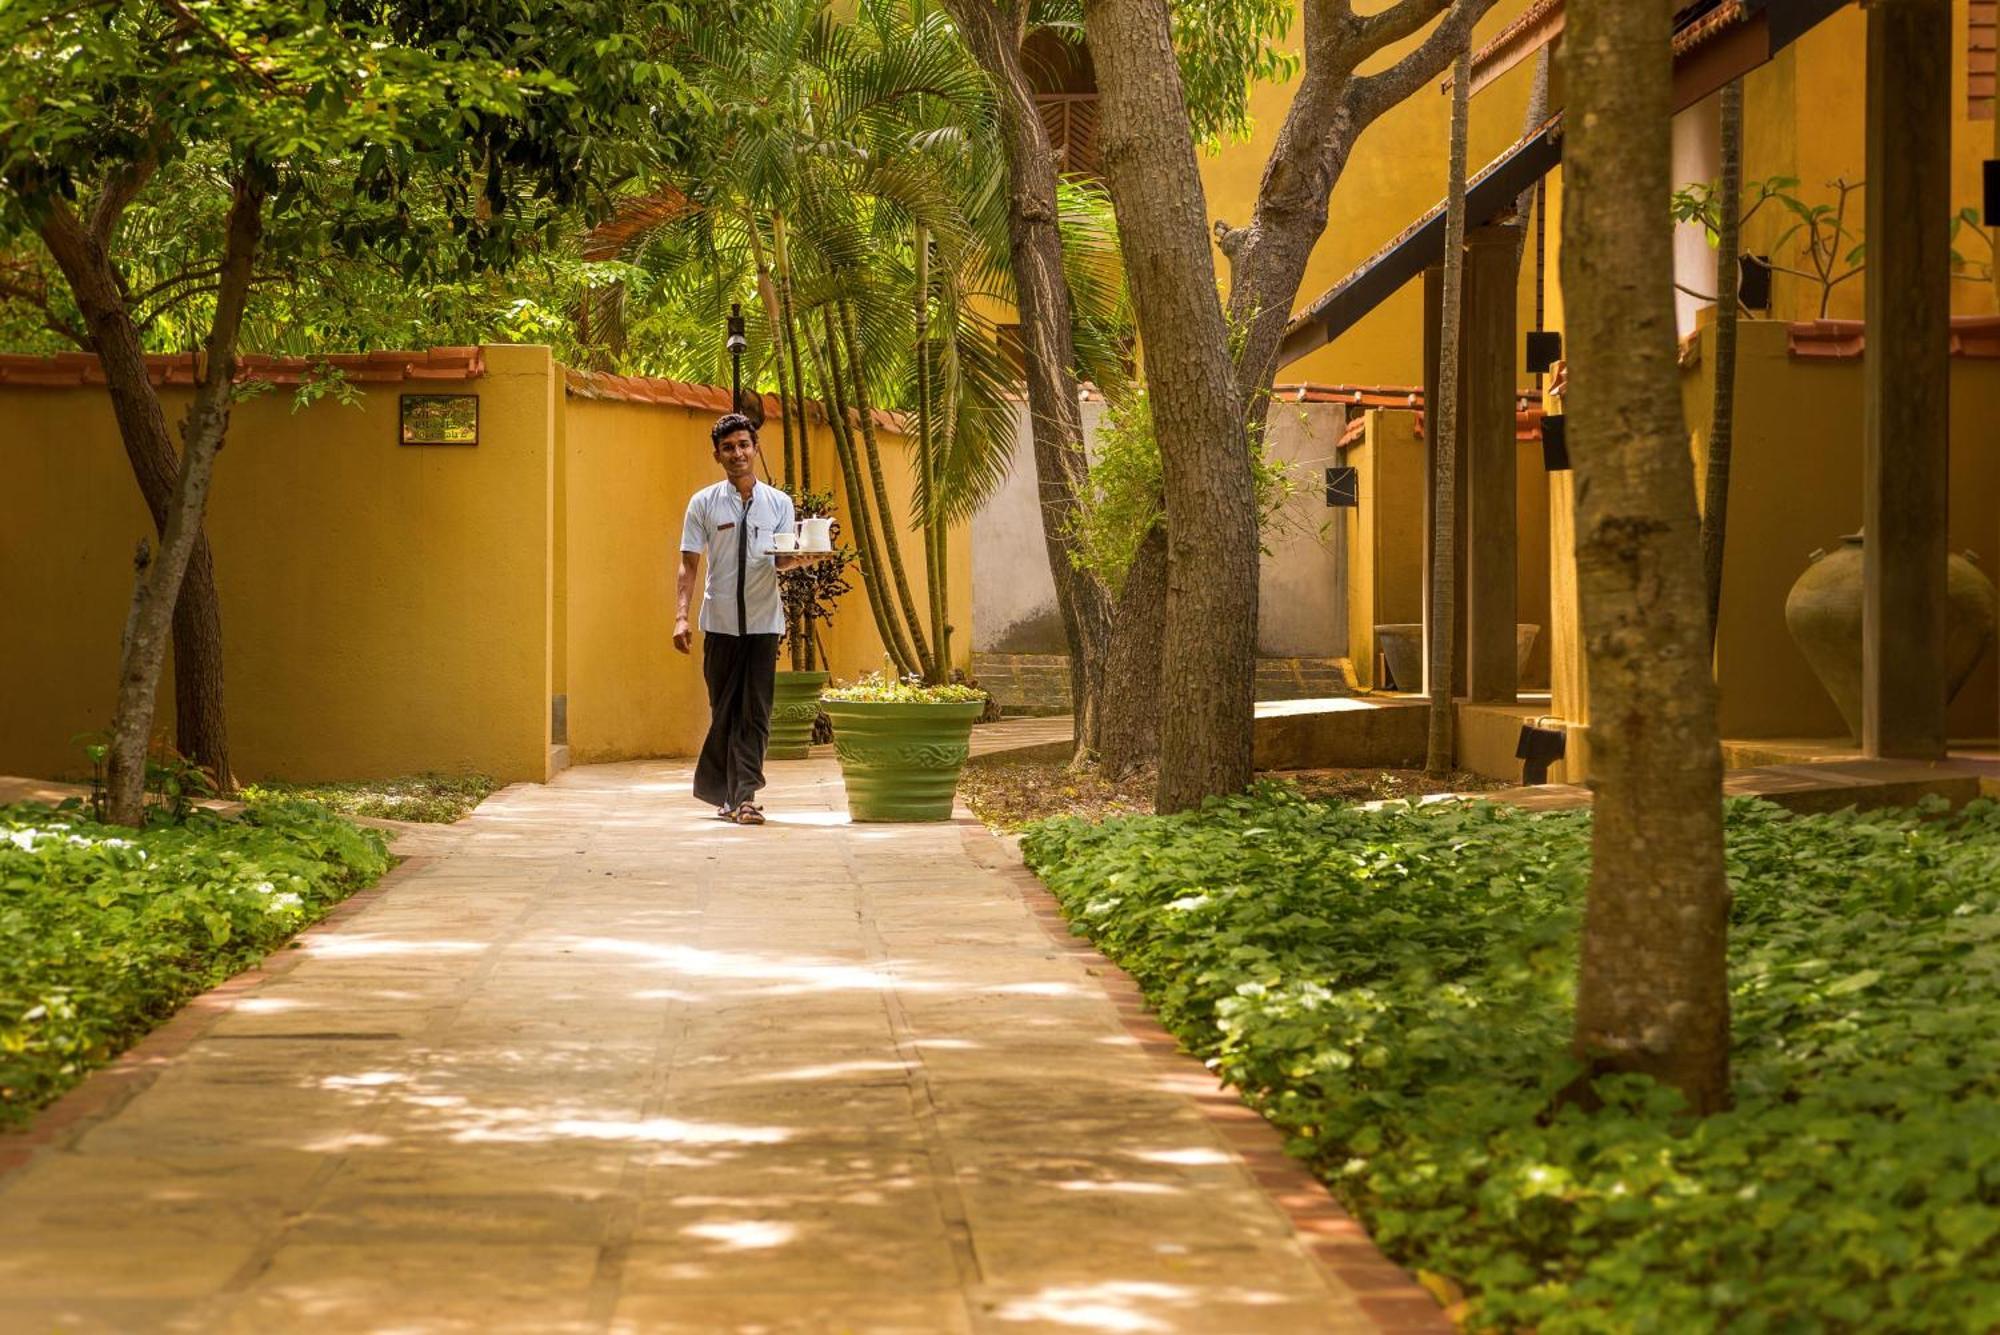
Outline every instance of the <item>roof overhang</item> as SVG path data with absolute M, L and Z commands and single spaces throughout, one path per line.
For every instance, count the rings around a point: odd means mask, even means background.
M 1289 322 L 1280 345 L 1277 364 L 1282 367 L 1333 341 L 1425 268 L 1438 263 L 1444 252 L 1445 204 L 1440 202 Z M 1560 161 L 1562 126 L 1558 115 L 1486 166 L 1467 183 L 1467 225 L 1483 225 L 1516 209 L 1520 195 Z
M 1702 101 L 1733 80 L 1761 66 L 1798 37 L 1854 0 L 1704 0 L 1681 8 L 1675 20 L 1673 109 L 1676 113 Z M 1406 283 L 1442 259 L 1445 204 L 1441 201 L 1288 322 L 1276 362 L 1280 369 L 1336 339 Z M 1559 163 L 1562 154 L 1560 112 L 1483 169 L 1468 185 L 1467 224 L 1476 227 L 1506 215 L 1522 192 Z M 1563 31 L 1563 0 L 1539 0 L 1475 55 L 1472 91 L 1485 87 Z
M 1676 110 L 1699 101 L 1738 75 L 1762 62 L 1850 0 L 1695 0 L 1678 8 L 1675 18 Z M 1562 35 L 1565 25 L 1565 0 L 1538 0 L 1473 55 L 1471 94 L 1478 93 Z M 1683 86 L 1683 66 L 1697 77 Z M 1439 83 L 1442 91 L 1450 90 L 1450 74 Z M 1735 70 L 1716 78 L 1715 71 Z

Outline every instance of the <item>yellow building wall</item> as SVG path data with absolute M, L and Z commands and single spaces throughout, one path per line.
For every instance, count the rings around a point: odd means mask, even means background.
M 1845 725 L 1784 627 L 1784 601 L 1815 549 L 1834 547 L 1840 536 L 1860 529 L 1862 509 L 1863 393 L 1861 360 L 1798 359 L 1788 356 L 1784 323 L 1757 319 L 1739 324 L 1738 369 L 1723 596 L 1717 657 L 1722 736 L 1823 738 L 1845 736 Z M 2000 405 L 2000 360 L 1952 359 L 1950 549 L 1974 551 L 1989 578 L 2000 572 Z M 1947 732 L 1956 739 L 1986 739 L 1995 736 L 2000 676 L 1990 649 L 1950 708 Z M 1713 392 L 1713 326 L 1701 330 L 1702 357 L 1683 377 L 1684 408 L 1692 428 L 1693 465 L 1699 478 L 1705 465 L 1710 400 Z
M 1419 622 L 1422 617 L 1425 447 L 1416 430 L 1414 413 L 1371 410 L 1364 415 L 1362 438 L 1344 452 L 1345 464 L 1356 468 L 1359 505 L 1347 527 L 1348 653 L 1361 685 L 1384 690 L 1388 685 L 1379 661 L 1375 625 Z M 1418 690 L 1420 683 L 1396 683 L 1401 690 Z
M 368 386 L 357 408 L 325 400 L 295 413 L 285 389 L 238 404 L 218 467 L 207 524 L 219 586 L 232 757 L 240 778 L 368 778 L 428 770 L 479 770 L 506 781 L 546 778 L 551 614 L 553 365 L 545 348 L 486 348 L 487 375 L 471 382 Z M 0 440 L 9 484 L 0 495 L 0 606 L 7 608 L 0 664 L 0 771 L 54 777 L 87 771 L 71 735 L 109 726 L 134 542 L 152 533 L 101 386 L 0 392 Z M 406 447 L 398 443 L 398 395 L 402 391 L 472 393 L 481 399 L 478 445 Z M 172 731 L 171 682 L 163 689 L 157 727 Z M 187 391 L 163 394 L 170 421 L 185 413 Z
M 1385 114 L 1363 133 L 1331 197 L 1326 231 L 1312 253 L 1294 308 L 1309 304 L 1445 197 L 1450 101 L 1433 81 Z M 1402 386 L 1422 384 L 1422 285 L 1413 282 L 1384 302 L 1339 339 L 1280 371 L 1279 380 Z M 1296 89 L 1296 82 L 1259 85 L 1251 96 L 1253 130 L 1247 140 L 1229 141 L 1203 156 L 1200 165 L 1209 217 L 1240 226 L 1248 222 L 1265 166 Z M 1521 138 L 1534 61 L 1528 61 L 1482 91 L 1472 103 L 1468 139 L 1469 169 L 1476 171 Z M 1526 10 L 1529 0 L 1500 0 L 1475 29 L 1475 45 L 1482 43 Z M 1521 271 L 1522 329 L 1529 328 L 1534 308 L 1534 263 L 1531 242 Z M 1411 38 L 1364 67 L 1364 74 L 1391 63 L 1422 39 Z M 1296 51 L 1302 24 L 1295 17 L 1289 40 Z M 1226 283 L 1227 263 L 1217 251 L 1217 273 Z
M 1851 183 L 1865 180 L 1866 14 L 1858 4 L 1836 12 L 1745 80 L 1745 182 L 1777 175 L 1799 178 L 1794 192 L 1810 204 L 1837 202 L 1829 183 L 1841 177 Z M 1993 123 L 1970 120 L 1967 99 L 1969 6 L 1966 0 L 1954 0 L 1952 55 L 1952 212 L 1979 204 L 1981 163 L 1996 152 Z M 1773 318 L 1809 319 L 1819 317 L 1818 285 L 1781 273 L 1775 277 Z M 1777 204 L 1767 204 L 1745 229 L 1745 250 L 1751 253 L 1771 253 L 1774 241 L 1795 220 Z M 1953 282 L 1953 310 L 1960 314 L 1993 314 L 1996 308 L 1993 284 L 1962 280 Z M 1835 288 L 1827 316 L 1857 320 L 1863 316 L 1865 278 L 1857 276 Z M 1847 228 L 1865 241 L 1865 190 L 1851 195 Z M 1958 250 L 1969 259 L 1983 264 L 1992 254 L 1975 236 L 1963 235 Z M 1796 237 L 1771 256 L 1778 263 L 1809 270 L 1796 250 Z
M 1345 450 L 1345 463 L 1356 468 L 1361 503 L 1347 529 L 1348 652 L 1362 685 L 1380 687 L 1374 625 L 1417 622 L 1422 614 L 1426 520 L 1426 448 L 1412 411 L 1375 409 L 1364 413 L 1362 438 Z M 1539 441 L 1517 442 L 1516 478 L 1517 621 L 1542 628 L 1521 678 L 1522 690 L 1546 687 L 1550 605 L 1550 515 Z M 1416 686 L 1399 682 L 1399 689 L 1414 690 Z

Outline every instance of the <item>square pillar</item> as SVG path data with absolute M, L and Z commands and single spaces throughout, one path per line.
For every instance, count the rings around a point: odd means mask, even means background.
M 1945 754 L 1948 502 L 1950 109 L 1952 12 L 1950 0 L 1875 0 L 1867 6 L 1866 151 L 1866 295 L 1862 747 L 1867 756 L 1933 759 Z
M 1469 700 L 1513 703 L 1518 697 L 1517 607 L 1517 471 L 1515 365 L 1520 228 L 1487 225 L 1468 231 L 1465 261 L 1465 302 L 1460 366 L 1464 383 L 1460 464 L 1464 477 L 1464 570 L 1466 692 Z

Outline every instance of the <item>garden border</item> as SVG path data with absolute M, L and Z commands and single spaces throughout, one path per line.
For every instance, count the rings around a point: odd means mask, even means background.
M 306 954 L 300 947 L 321 931 L 336 930 L 388 892 L 400 878 L 431 863 L 436 855 L 418 854 L 403 857 L 371 885 L 337 902 L 327 913 L 273 949 L 263 959 L 192 998 L 154 1029 L 37 1113 L 21 1129 L 0 1132 L 0 1182 L 31 1164 L 39 1154 L 114 1115 L 155 1081 L 162 1071 L 244 998 L 267 981 L 291 971 Z
M 977 819 L 960 819 L 962 837 L 972 861 L 1008 880 L 1057 950 L 1084 964 L 1114 1004 L 1123 1028 L 1156 1063 L 1198 1075 L 1206 1085 L 1187 1094 L 1197 1109 L 1248 1167 L 1256 1183 L 1289 1220 L 1296 1234 L 1334 1287 L 1349 1291 L 1375 1330 L 1394 1333 L 1456 1331 L 1456 1326 L 1432 1295 L 1378 1249 L 1366 1231 L 1303 1164 L 1285 1151 L 1283 1134 L 1224 1084 L 1159 1023 L 1135 980 L 1082 937 L 1074 934 L 1054 895 L 1026 865 L 1015 840 L 995 834 Z

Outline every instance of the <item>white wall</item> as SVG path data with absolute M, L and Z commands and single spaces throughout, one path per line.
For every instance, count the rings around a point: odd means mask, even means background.
M 973 647 L 977 652 L 1067 653 L 1067 647 L 1058 611 L 1036 492 L 1036 473 L 1026 399 L 1017 403 L 1016 434 L 1012 463 L 1007 479 L 973 519 Z M 1086 400 L 1083 406 L 1086 442 L 1093 438 L 1104 407 L 1101 401 Z
M 1268 535 L 1260 583 L 1259 652 L 1268 656 L 1337 656 L 1345 651 L 1345 545 L 1338 526 L 1347 513 L 1325 508 L 1323 470 L 1337 461 L 1336 444 L 1346 417 L 1341 405 L 1275 402 L 1269 417 L 1273 453 L 1291 466 L 1302 487 Z M 1036 478 L 1026 402 L 1019 404 L 1013 462 L 1008 478 L 973 519 L 974 649 L 980 652 L 1063 653 L 1067 650 L 1057 610 L 1035 490 Z M 1084 405 L 1086 443 L 1094 439 L 1104 404 L 1088 399 Z
M 1338 404 L 1285 402 L 1281 394 L 1270 405 L 1267 440 L 1273 457 L 1284 462 L 1298 490 L 1266 528 L 1259 586 L 1258 653 L 1270 657 L 1314 656 L 1333 657 L 1347 653 L 1345 523 L 1350 511 L 1325 506 L 1325 468 L 1339 463 L 1337 444 L 1345 424 L 1345 408 Z
M 1715 94 L 1677 115 L 1672 122 L 1672 179 L 1675 190 L 1697 182 L 1717 183 L 1720 175 L 1720 94 Z M 1717 295 L 1716 250 L 1709 245 L 1704 228 L 1699 223 L 1682 223 L 1674 228 L 1675 297 L 1678 333 L 1684 337 L 1696 328 L 1696 312 L 1713 303 L 1682 291 L 1683 286 L 1712 297 Z

